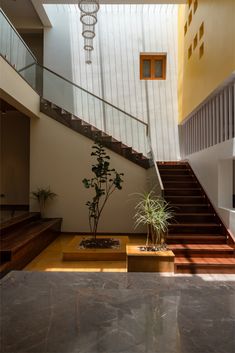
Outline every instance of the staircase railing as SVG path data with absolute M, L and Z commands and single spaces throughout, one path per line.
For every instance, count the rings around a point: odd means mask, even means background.
M 1 54 L 17 71 L 30 85 L 34 89 L 44 98 L 53 103 L 77 117 L 87 122 L 137 151 L 143 153 L 146 157 L 150 149 L 148 142 L 148 124 L 83 88 L 49 69 L 38 64 L 35 57 L 5 15 L 1 9 L 0 15 L 1 35 L 0 47 L 1 49 Z

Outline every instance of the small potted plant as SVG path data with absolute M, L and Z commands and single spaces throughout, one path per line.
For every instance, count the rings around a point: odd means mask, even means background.
M 169 224 L 171 219 L 173 218 L 173 214 L 169 205 L 162 197 L 155 197 L 153 190 L 149 192 L 142 194 L 137 194 L 140 196 L 140 200 L 135 207 L 136 212 L 134 217 L 135 221 L 135 227 L 138 227 L 140 225 L 145 225 L 147 228 L 147 234 L 146 245 L 143 247 L 141 247 L 141 250 L 150 251 L 158 251 L 166 249 L 166 245 L 165 240 L 168 229 Z
M 35 191 L 33 191 L 31 192 L 33 200 L 34 199 L 38 201 L 40 213 L 42 218 L 45 216 L 45 209 L 46 205 L 49 200 L 52 200 L 58 195 L 56 194 L 50 190 L 50 187 L 44 188 L 40 188 L 40 187 Z
M 101 143 L 97 141 L 92 147 L 93 151 L 90 155 L 96 158 L 96 164 L 93 164 L 91 169 L 94 175 L 94 177 L 90 179 L 84 178 L 82 182 L 85 188 L 94 190 L 94 195 L 91 200 L 86 203 L 88 210 L 88 215 L 90 231 L 92 234 L 92 239 L 83 240 L 80 246 L 85 247 L 102 248 L 106 248 L 118 246 L 117 242 L 113 239 L 101 238 L 97 239 L 97 231 L 100 218 L 106 204 L 112 194 L 117 190 L 121 190 L 123 181 L 122 179 L 123 173 L 118 173 L 115 169 L 110 167 L 110 156 L 107 155 L 106 151 Z
M 126 248 L 127 258 L 127 272 L 174 272 L 174 253 L 168 249 L 165 242 L 169 224 L 173 216 L 168 203 L 162 198 L 154 195 L 153 191 L 142 194 L 138 194 L 140 199 L 135 207 L 135 211 L 134 219 L 136 228 L 140 225 L 145 225 L 147 229 L 147 237 L 145 246 L 138 244 L 127 244 Z

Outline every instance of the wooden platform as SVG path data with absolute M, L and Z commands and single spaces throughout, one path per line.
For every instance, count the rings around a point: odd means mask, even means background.
M 81 249 L 79 246 L 81 240 L 85 238 L 82 236 L 75 236 L 72 240 L 66 247 L 63 252 L 63 260 L 66 261 L 126 261 L 126 245 L 129 240 L 127 236 L 116 237 L 112 236 L 97 236 L 97 238 L 114 238 L 120 240 L 120 248 L 114 249 Z
M 174 254 L 171 250 L 166 251 L 146 252 L 138 250 L 140 245 L 126 245 L 127 261 L 127 268 L 128 272 L 174 272 Z
M 20 270 L 36 256 L 56 238 L 60 233 L 62 218 L 41 219 L 39 213 L 29 213 L 13 219 L 1 225 L 1 232 L 0 243 L 1 241 L 0 256 L 1 263 L 0 266 L 0 278 L 12 270 Z

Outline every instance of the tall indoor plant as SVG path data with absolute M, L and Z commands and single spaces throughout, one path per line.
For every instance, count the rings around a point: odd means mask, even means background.
M 135 208 L 135 213 L 134 217 L 135 221 L 135 226 L 144 225 L 147 227 L 147 234 L 146 245 L 144 250 L 150 250 L 155 251 L 165 249 L 165 239 L 168 229 L 168 227 L 173 216 L 173 214 L 169 205 L 163 198 L 155 196 L 153 191 L 150 192 L 139 194 L 140 199 Z
M 100 142 L 96 142 L 92 147 L 93 151 L 90 155 L 96 158 L 96 164 L 92 165 L 91 169 L 94 175 L 94 177 L 90 179 L 84 178 L 82 182 L 85 188 L 94 190 L 94 195 L 91 200 L 86 203 L 88 207 L 88 214 L 90 230 L 95 240 L 97 235 L 97 230 L 101 215 L 108 200 L 113 193 L 117 190 L 121 190 L 123 181 L 122 179 L 123 173 L 118 173 L 115 169 L 110 167 L 110 156 L 107 155 L 106 151 L 103 146 Z

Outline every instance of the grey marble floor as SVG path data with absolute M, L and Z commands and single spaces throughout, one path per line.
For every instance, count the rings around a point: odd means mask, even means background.
M 1 353 L 185 353 L 235 353 L 235 282 L 233 277 L 166 276 L 162 277 L 157 274 L 145 273 L 100 273 L 44 272 L 19 272 L 15 271 L 6 276 L 1 282 Z

